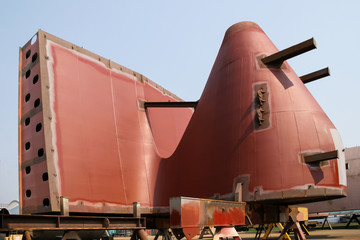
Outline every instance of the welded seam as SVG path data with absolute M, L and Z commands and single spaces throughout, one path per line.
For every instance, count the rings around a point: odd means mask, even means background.
M 280 137 L 279 130 L 280 132 L 279 127 L 276 127 L 276 131 L 277 137 L 276 136 L 277 142 L 277 150 L 279 154 L 281 152 L 280 141 L 279 135 Z M 276 113 L 272 114 L 274 115 L 274 120 L 275 118 L 274 122 L 276 123 L 276 126 L 280 126 L 278 120 L 278 114 Z M 282 189 L 283 187 L 284 182 L 283 179 L 283 174 L 280 174 L 281 184 Z M 280 166 L 283 166 L 283 162 L 281 160 L 280 162 Z
M 301 158 L 302 148 L 300 140 L 299 131 L 298 122 L 296 116 L 296 112 L 293 112 L 293 115 L 295 122 L 297 134 L 296 133 L 297 137 L 300 150 L 298 157 L 300 157 L 299 161 L 302 167 L 302 179 L 304 179 L 304 172 L 305 168 L 304 170 L 306 163 L 305 165 L 303 164 L 302 163 Z
M 151 194 L 149 183 L 150 182 L 149 179 L 147 163 L 146 159 L 145 155 L 146 156 L 145 152 L 144 141 L 142 141 L 142 146 L 143 154 L 144 164 L 146 176 L 147 182 L 148 196 L 149 200 L 149 204 L 151 204 Z M 140 114 L 142 111 L 137 110 L 137 113 L 139 125 L 141 130 L 142 136 L 143 137 L 145 129 L 143 127 L 141 123 Z M 137 98 L 139 97 L 138 95 L 137 86 L 138 82 L 136 80 L 134 85 L 135 87 L 135 94 Z M 145 115 L 145 110 L 144 113 Z
M 315 127 L 316 131 L 317 140 L 318 144 L 318 148 L 321 149 L 321 146 L 319 134 L 319 129 L 318 128 L 313 114 L 312 116 L 312 121 Z
M 116 134 L 117 150 L 120 165 L 121 177 L 122 181 L 123 189 L 125 200 L 126 203 L 128 203 L 127 198 L 125 184 L 123 174 L 124 173 L 123 170 L 121 154 L 120 149 L 120 145 L 118 137 L 118 133 L 117 120 L 115 112 L 114 92 L 113 85 L 112 71 L 110 70 L 109 69 L 110 75 L 111 90 L 112 104 L 113 112 L 115 131 Z
M 52 156 L 54 168 L 57 177 L 55 187 L 59 196 L 61 196 L 63 191 L 62 186 L 62 175 L 60 171 L 60 166 L 58 156 L 57 144 L 56 125 L 56 119 L 57 115 L 55 112 L 55 88 L 54 61 L 53 54 L 51 47 L 54 43 L 48 39 L 45 43 L 45 48 L 46 52 L 49 56 L 48 57 L 48 61 L 45 62 L 46 67 L 48 72 L 49 96 L 49 110 L 51 119 L 50 124 L 51 140 L 51 144 L 54 151 Z M 46 81 L 42 78 L 43 77 L 41 74 L 41 81 Z M 46 141 L 46 137 L 44 132 L 45 141 Z M 45 120 L 45 115 L 43 119 Z M 46 147 L 46 142 L 45 145 Z

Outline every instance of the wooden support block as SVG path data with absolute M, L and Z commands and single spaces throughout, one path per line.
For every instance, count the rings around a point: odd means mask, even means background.
M 313 37 L 310 39 L 293 46 L 268 56 L 262 59 L 262 61 L 265 65 L 275 67 L 280 67 L 282 63 L 286 60 L 299 55 L 308 51 L 312 50 L 316 48 L 316 43 Z
M 333 159 L 338 158 L 338 152 L 339 151 L 335 150 L 333 151 L 322 153 L 306 156 L 304 156 L 305 163 L 308 163 L 319 162 Z
M 306 75 L 300 77 L 300 78 L 304 84 L 317 80 L 324 77 L 330 76 L 330 73 L 329 68 L 325 68 L 320 70 L 319 70 Z

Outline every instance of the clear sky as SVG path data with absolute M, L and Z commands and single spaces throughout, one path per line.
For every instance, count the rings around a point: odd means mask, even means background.
M 242 21 L 252 21 L 259 24 L 278 48 L 282 49 L 313 37 L 317 42 L 318 49 L 288 61 L 299 76 L 330 66 L 331 76 L 306 85 L 338 129 L 342 136 L 345 147 L 360 146 L 359 107 L 360 83 L 357 71 L 360 67 L 358 61 L 360 54 L 360 1 L 356 0 L 339 1 L 325 0 L 309 0 L 297 1 L 281 0 L 267 1 L 263 0 L 253 1 L 234 0 L 222 1 L 208 0 L 156 1 L 137 0 L 127 1 L 70 1 L 66 0 L 58 1 L 5 1 L 0 2 L 0 44 L 1 50 L 0 65 L 1 75 L 0 100 L 1 104 L 0 115 L 0 203 L 7 203 L 18 198 L 18 48 L 23 45 L 40 29 L 78 45 L 136 71 L 156 82 L 185 100 L 197 100 L 200 96 L 216 56 L 226 29 L 235 23 Z

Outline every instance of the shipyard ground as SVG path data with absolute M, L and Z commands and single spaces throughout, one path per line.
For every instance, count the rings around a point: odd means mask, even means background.
M 329 239 L 335 240 L 339 239 L 344 240 L 360 240 L 360 226 L 351 226 L 347 229 L 342 227 L 340 228 L 334 228 L 333 230 L 327 229 L 322 229 L 318 228 L 310 230 L 310 236 L 306 236 L 306 239 L 326 240 Z M 238 232 L 242 240 L 253 240 L 255 236 L 255 231 L 249 231 L 245 232 Z M 278 231 L 274 231 L 274 232 L 270 234 L 269 240 L 277 239 L 280 233 Z M 112 238 L 115 240 L 129 240 L 131 237 L 119 237 L 121 236 Z M 204 236 L 203 240 L 209 240 L 213 239 L 209 236 Z M 0 234 L 0 240 L 4 239 L 5 235 Z M 148 236 L 149 240 L 153 240 L 155 236 Z M 290 235 L 291 239 L 295 239 L 291 233 Z M 197 236 L 193 239 L 198 239 L 199 236 Z M 162 240 L 161 236 L 159 239 Z M 174 239 L 176 238 L 171 238 Z
M 332 230 L 331 231 L 328 227 L 327 229 L 315 228 L 310 230 L 310 236 L 306 236 L 306 239 L 326 240 L 329 239 L 335 240 L 339 239 L 346 240 L 360 240 L 360 227 L 358 226 L 349 226 L 351 227 L 347 229 L 343 227 L 336 228 L 336 227 Z M 251 231 L 247 231 L 249 232 L 239 232 L 239 234 L 242 240 L 253 240 L 255 236 L 255 232 Z M 273 239 L 277 239 L 277 238 L 280 234 L 279 232 L 275 232 L 270 235 L 269 240 Z M 116 237 L 113 239 L 125 240 L 129 240 L 129 238 L 122 237 L 116 238 Z M 206 236 L 202 239 L 207 240 L 208 240 L 212 239 L 209 234 L 209 236 Z M 153 240 L 155 236 L 149 236 L 149 240 Z M 291 239 L 295 239 L 294 235 L 290 234 Z M 194 239 L 198 239 L 198 236 L 194 238 Z
M 360 230 L 359 228 L 357 229 L 335 229 L 331 230 L 327 229 L 324 230 L 320 229 L 313 231 L 310 232 L 310 236 L 306 236 L 306 239 L 313 239 L 320 240 L 333 239 L 333 240 L 337 239 L 356 240 L 360 240 Z M 240 233 L 240 237 L 244 240 L 253 240 L 255 235 L 255 233 Z M 273 233 L 275 234 L 271 234 L 269 239 L 277 239 L 275 238 L 279 236 L 279 233 Z M 293 235 L 290 235 L 291 239 L 295 239 Z
M 310 232 L 310 236 L 306 236 L 306 239 L 311 239 L 322 240 L 331 239 L 335 240 L 339 239 L 354 240 L 360 240 L 360 227 L 358 226 L 350 226 L 349 230 L 343 227 L 337 228 L 336 227 L 332 230 L 328 228 L 326 229 L 317 228 L 313 229 L 310 229 L 309 234 Z M 244 240 L 253 240 L 255 236 L 255 233 L 244 232 L 240 232 L 240 237 Z M 279 236 L 279 232 L 275 232 L 271 234 L 269 239 L 275 239 Z M 290 235 L 291 239 L 295 239 L 293 235 L 292 234 Z

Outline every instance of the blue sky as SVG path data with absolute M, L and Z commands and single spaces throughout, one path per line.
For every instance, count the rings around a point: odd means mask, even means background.
M 18 199 L 18 148 L 17 143 L 18 133 L 17 129 L 18 115 L 18 46 L 22 46 L 40 29 L 78 45 L 136 71 L 156 82 L 185 100 L 197 100 L 200 96 L 216 56 L 226 29 L 235 23 L 242 21 L 252 21 L 259 24 L 278 48 L 282 49 L 313 37 L 317 42 L 318 49 L 288 61 L 299 76 L 329 66 L 331 71 L 331 76 L 306 85 L 338 129 L 342 136 L 345 147 L 360 146 L 360 134 L 358 106 L 360 83 L 357 71 L 360 67 L 358 63 L 360 36 L 360 1 L 354 0 L 343 1 L 321 0 L 288 1 L 284 0 L 264 1 L 243 1 L 239 0 L 223 1 L 206 0 L 160 1 L 90 1 L 39 1 L 2 1 L 0 9 L 0 43 L 1 49 L 0 68 L 1 72 L 0 117 L 0 203 L 8 203 L 14 199 Z

